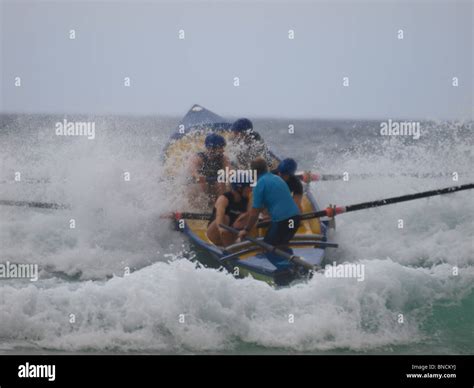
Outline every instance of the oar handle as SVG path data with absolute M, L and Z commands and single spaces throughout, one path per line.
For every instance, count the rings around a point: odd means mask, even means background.
M 298 256 L 289 254 L 289 253 L 282 250 L 274 246 L 263 241 L 258 240 L 251 237 L 246 236 L 245 239 L 263 248 L 265 251 L 273 253 L 286 259 L 291 262 L 304 268 L 308 270 L 315 270 L 315 267 L 309 263 L 305 261 Z M 238 234 L 239 232 L 238 230 L 227 225 L 219 224 L 219 228 L 220 227 L 234 234 Z

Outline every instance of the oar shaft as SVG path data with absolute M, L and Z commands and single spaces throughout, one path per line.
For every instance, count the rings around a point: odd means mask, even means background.
M 434 196 L 448 194 L 465 190 L 474 189 L 474 183 L 464 184 L 466 185 L 455 186 L 418 193 L 406 195 L 362 203 L 352 205 L 335 207 L 330 207 L 320 211 L 301 214 L 301 220 L 324 217 L 333 217 L 338 214 L 381 206 Z M 211 218 L 211 214 L 207 213 L 175 213 L 175 219 L 185 219 L 208 220 Z M 270 225 L 269 221 L 257 223 L 257 228 L 266 227 Z
M 245 239 L 263 248 L 265 251 L 273 253 L 284 258 L 293 263 L 301 266 L 309 270 L 314 270 L 314 266 L 301 259 L 300 257 L 290 254 L 274 246 L 263 241 L 258 240 L 251 237 L 246 236 Z M 223 224 L 219 224 L 220 227 L 234 234 L 238 234 L 239 232 L 238 230 L 229 226 Z
M 181 212 L 176 212 L 174 213 L 170 213 L 160 216 L 160 218 L 168 218 L 178 220 L 184 219 L 185 220 L 210 220 L 213 214 L 209 213 L 203 213 Z M 258 224 L 257 223 L 257 228 L 268 226 L 271 222 L 263 222 Z
M 263 241 L 258 240 L 248 236 L 246 236 L 245 239 L 260 246 L 266 250 L 269 251 L 275 252 L 275 253 L 280 255 L 287 259 L 290 259 L 292 255 L 289 254 L 275 247 L 274 246 Z M 239 232 L 238 230 L 229 226 L 223 224 L 219 224 L 219 228 L 220 227 L 234 234 L 238 234 Z
M 9 206 L 29 207 L 47 209 L 70 209 L 69 205 L 60 204 L 56 203 L 50 203 L 40 202 L 26 201 L 4 200 L 0 200 L 0 205 Z
M 418 193 L 406 195 L 379 200 L 361 203 L 347 206 L 329 207 L 323 210 L 309 213 L 305 213 L 301 215 L 301 220 L 324 217 L 333 217 L 336 215 L 348 212 L 377 207 L 423 198 L 440 195 L 447 194 L 470 189 L 474 189 L 474 183 L 450 187 Z M 271 222 L 261 222 L 257 224 L 258 228 L 269 226 Z
M 474 188 L 474 184 L 467 184 L 465 185 L 448 187 L 446 188 L 428 191 L 419 193 L 411 194 L 374 201 L 368 202 L 347 206 L 345 208 L 347 212 L 370 208 L 383 206 L 391 204 L 403 202 L 423 198 L 451 193 Z
M 306 219 L 323 217 L 325 216 L 332 217 L 338 214 L 370 208 L 383 206 L 391 204 L 409 201 L 417 199 L 440 195 L 447 194 L 470 189 L 474 189 L 474 183 L 457 186 L 453 186 L 441 189 L 432 190 L 424 192 L 406 195 L 379 200 L 367 202 L 346 206 L 332 208 L 330 207 L 317 212 L 306 213 L 301 216 L 301 219 Z
M 21 181 L 9 180 L 2 180 L 1 179 L 0 184 L 14 184 L 18 185 L 26 183 L 27 184 L 35 184 L 46 183 L 50 183 L 52 182 L 48 179 L 22 179 Z
M 360 179 L 380 177 L 401 177 L 426 178 L 430 178 L 452 176 L 453 173 L 447 173 L 441 172 L 439 173 L 381 173 L 377 174 L 373 173 L 361 173 L 329 174 L 324 174 L 306 173 L 305 176 L 302 172 L 298 175 L 302 180 L 307 181 L 309 176 L 309 181 L 334 181 L 355 178 Z
M 181 212 L 176 212 L 172 214 L 171 218 L 173 218 L 177 220 L 181 219 L 200 220 L 210 220 L 212 215 L 213 214 L 207 213 L 201 213 Z

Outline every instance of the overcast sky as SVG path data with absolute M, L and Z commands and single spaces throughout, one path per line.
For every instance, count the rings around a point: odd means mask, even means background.
M 353 2 L 280 2 L 140 2 L 88 1 L 30 2 L 2 1 L 1 111 L 6 112 L 183 115 L 193 103 L 198 103 L 222 115 L 258 117 L 371 118 L 407 117 L 416 118 L 471 118 L 473 110 L 473 5 L 470 1 Z M 124 77 L 131 77 L 131 87 L 124 87 Z M 76 40 L 68 39 L 71 28 L 76 31 Z M 452 87 L 453 77 L 459 77 L 459 87 Z M 178 39 L 179 29 L 184 30 L 185 40 Z M 15 77 L 21 77 L 21 87 L 15 87 Z M 343 77 L 349 77 L 349 87 L 343 87 Z M 405 33 L 402 41 L 397 36 L 400 28 Z M 241 86 L 234 86 L 234 77 L 239 77 Z M 289 29 L 294 30 L 294 40 L 288 38 Z

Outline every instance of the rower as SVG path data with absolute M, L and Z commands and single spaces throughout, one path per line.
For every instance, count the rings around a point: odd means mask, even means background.
M 260 157 L 252 161 L 250 168 L 257 171 L 257 183 L 253 190 L 253 203 L 245 229 L 239 232 L 239 237 L 242 239 L 250 232 L 255 225 L 261 212 L 266 208 L 271 216 L 271 223 L 265 236 L 264 241 L 272 245 L 286 245 L 294 236 L 300 224 L 300 212 L 292 197 L 288 186 L 283 179 L 276 175 L 268 172 L 266 160 Z
M 269 153 L 265 144 L 259 133 L 254 130 L 252 122 L 246 118 L 240 118 L 233 123 L 230 129 L 232 133 L 230 137 L 233 143 L 233 147 L 236 151 L 236 160 L 239 168 L 247 169 L 251 161 L 262 154 L 268 162 L 270 160 Z M 271 165 L 270 161 L 267 165 Z
M 286 182 L 296 204 L 301 212 L 303 212 L 302 206 L 303 190 L 303 186 L 300 179 L 297 177 L 295 175 L 297 168 L 297 163 L 293 158 L 288 158 L 281 161 L 276 169 L 271 172 L 279 176 Z
M 205 137 L 205 145 L 206 151 L 197 153 L 191 162 L 191 174 L 194 179 L 200 186 L 202 191 L 209 195 L 212 199 L 212 203 L 218 195 L 224 193 L 225 189 L 225 183 L 217 182 L 218 172 L 220 169 L 230 168 L 230 163 L 228 159 L 224 154 L 224 149 L 226 145 L 225 139 L 221 136 L 215 133 L 211 133 Z
M 235 234 L 229 232 L 218 226 L 221 224 L 231 226 L 237 229 L 242 229 L 246 223 L 248 218 L 248 208 L 249 198 L 252 190 L 249 183 L 231 183 L 232 190 L 225 193 L 218 197 L 214 207 L 207 231 L 207 237 L 215 244 L 221 246 L 226 246 L 234 243 L 237 238 Z

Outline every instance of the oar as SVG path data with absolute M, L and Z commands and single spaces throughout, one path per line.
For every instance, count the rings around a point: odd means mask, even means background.
M 207 221 L 211 219 L 212 215 L 211 213 L 204 213 L 182 212 L 172 212 L 170 213 L 160 215 L 161 220 L 162 219 L 168 219 L 179 220 L 183 219 L 188 220 L 203 220 Z M 256 225 L 257 228 L 261 228 L 266 227 L 270 225 L 270 222 L 262 222 Z
M 343 174 L 321 174 L 313 173 L 309 172 L 297 172 L 295 175 L 299 178 L 306 183 L 316 181 L 333 181 L 344 180 L 347 176 L 351 178 L 355 178 L 359 179 L 379 177 L 395 177 L 399 176 L 419 178 L 430 178 L 452 176 L 452 173 L 402 173 L 396 174 L 392 173 L 384 174 L 372 174 L 368 173 L 352 174 L 347 175 Z
M 419 178 L 429 178 L 451 176 L 453 173 L 404 173 L 396 174 L 392 173 L 384 174 L 373 174 L 369 173 L 351 174 L 347 175 L 343 174 L 323 174 L 313 173 L 310 171 L 299 171 L 295 173 L 295 176 L 305 183 L 321 181 L 338 181 L 346 179 L 346 176 L 359 179 L 379 177 L 394 177 L 401 176 Z M 205 177 L 205 181 L 208 183 L 213 183 L 217 182 L 217 177 L 210 176 L 212 177 Z M 192 183 L 199 183 L 192 177 L 188 177 L 187 180 Z
M 48 179 L 30 179 L 26 178 L 19 181 L 11 180 L 2 180 L 1 179 L 0 184 L 20 184 L 24 183 L 31 184 L 50 183 L 52 182 Z
M 210 220 L 212 215 L 209 213 L 202 213 L 182 212 L 173 212 L 169 213 L 160 215 L 160 218 L 166 218 L 178 220 L 180 219 L 201 220 Z
M 164 219 L 168 219 L 179 220 L 183 219 L 188 220 L 203 220 L 207 221 L 211 219 L 212 215 L 211 213 L 203 213 L 183 212 L 171 212 L 169 213 L 160 215 L 160 217 L 158 218 Z M 261 227 L 259 223 L 256 228 L 264 227 L 269 225 L 269 223 L 266 224 Z
M 446 188 L 434 190 L 401 196 L 388 198 L 379 200 L 361 203 L 352 205 L 335 207 L 329 207 L 323 210 L 317 212 L 305 213 L 301 215 L 301 220 L 323 217 L 333 217 L 339 214 L 370 208 L 383 206 L 391 204 L 409 201 L 417 199 L 440 195 L 454 193 L 454 192 L 466 190 L 474 188 L 474 183 L 449 187 Z M 262 222 L 257 225 L 257 227 L 269 226 L 270 222 Z
M 4 200 L 0 200 L 0 205 L 9 206 L 29 207 L 47 209 L 70 209 L 69 205 L 54 203 L 37 202 L 27 201 Z
M 273 253 L 286 259 L 293 264 L 298 265 L 308 270 L 314 270 L 317 268 L 300 257 L 295 255 L 292 255 L 274 246 L 263 241 L 252 238 L 247 236 L 245 239 L 261 247 L 267 252 Z M 229 226 L 223 224 L 219 224 L 219 228 L 220 227 L 234 234 L 238 234 L 239 232 L 238 230 Z
M 353 211 L 376 207 L 428 197 L 433 196 L 452 193 L 455 192 L 474 188 L 474 184 L 465 184 L 467 185 L 449 187 L 447 188 L 395 197 L 347 206 L 337 207 L 329 207 L 323 210 L 317 212 L 305 213 L 300 216 L 302 220 L 327 216 L 332 217 L 336 215 Z M 209 220 L 211 217 L 211 213 L 176 212 L 160 216 L 160 218 L 184 219 L 197 220 Z M 257 228 L 266 227 L 270 225 L 270 221 L 257 223 Z

